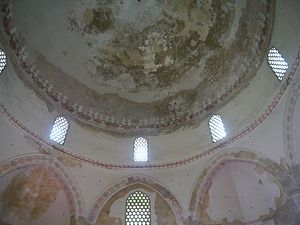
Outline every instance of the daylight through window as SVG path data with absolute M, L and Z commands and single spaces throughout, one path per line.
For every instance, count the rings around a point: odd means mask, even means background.
M 146 139 L 142 137 L 138 137 L 140 138 L 136 138 L 134 142 L 134 161 L 138 161 L 143 162 L 148 161 L 148 143 L 147 139 Z
M 210 118 L 209 122 L 209 126 L 211 134 L 212 140 L 214 143 L 218 141 L 219 140 L 224 139 L 222 138 L 226 137 L 226 133 L 221 116 L 219 115 L 214 115 Z
M 272 48 L 269 50 L 268 57 L 268 62 L 273 71 L 277 77 L 280 81 L 282 80 L 288 68 L 288 64 L 278 51 L 276 48 Z
M 69 124 L 69 123 L 65 117 L 57 117 L 55 121 L 50 135 L 50 139 L 62 145 L 64 144 L 66 135 L 68 130 Z
M 126 205 L 126 215 L 125 222 L 126 220 L 126 225 L 150 225 L 151 223 L 151 214 L 150 199 L 147 195 L 140 191 L 136 191 L 127 198 Z
M 0 75 L 2 73 L 6 65 L 7 61 L 6 55 L 4 51 L 0 49 Z

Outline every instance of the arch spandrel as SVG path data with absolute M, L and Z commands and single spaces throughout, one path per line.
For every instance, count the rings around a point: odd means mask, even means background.
M 144 190 L 150 194 L 150 200 L 151 198 L 151 193 L 155 195 L 155 200 L 150 204 L 154 205 L 154 209 L 151 211 L 156 213 L 150 217 L 156 220 L 161 221 L 167 218 L 170 218 L 162 223 L 170 224 L 174 224 L 183 225 L 186 217 L 185 213 L 174 195 L 163 185 L 158 181 L 150 177 L 141 175 L 125 177 L 114 184 L 110 186 L 101 194 L 97 197 L 92 207 L 90 208 L 87 220 L 90 224 L 97 224 L 105 221 L 100 220 L 97 222 L 98 218 L 105 218 L 109 219 L 109 215 L 103 216 L 103 213 L 111 207 L 115 201 L 119 199 L 123 199 L 123 201 L 119 200 L 124 206 L 124 219 L 125 217 L 125 204 L 128 193 L 132 193 L 136 190 Z M 119 221 L 121 224 L 122 220 Z M 158 209 L 162 208 L 163 210 Z M 101 214 L 102 216 L 98 216 Z
M 250 182 L 251 178 L 246 179 L 250 169 L 256 177 L 250 185 L 258 186 L 263 194 L 262 196 L 266 196 L 268 192 L 261 188 L 269 185 L 269 188 L 275 192 L 273 198 L 276 207 L 268 213 L 263 213 L 255 218 L 245 221 L 241 221 L 246 217 L 241 210 L 239 219 L 237 215 L 235 222 L 249 222 L 262 219 L 269 219 L 273 217 L 275 212 L 279 210 L 283 205 L 287 203 L 292 195 L 297 191 L 297 187 L 293 179 L 286 169 L 286 168 L 271 160 L 262 156 L 254 151 L 250 150 L 227 149 L 223 152 L 218 154 L 210 160 L 199 175 L 195 183 L 191 197 L 189 211 L 191 216 L 189 220 L 207 223 L 212 223 L 221 222 L 212 220 L 208 215 L 212 215 L 214 211 L 209 205 L 213 198 L 217 198 L 211 190 L 216 187 L 214 182 L 218 183 L 217 179 L 221 180 L 220 174 L 231 167 L 232 174 L 227 177 L 232 180 L 230 181 L 223 180 L 220 186 L 220 190 L 226 194 L 221 197 L 228 198 L 226 201 L 221 199 L 224 202 L 231 202 L 228 200 L 230 195 L 225 193 L 226 186 L 234 184 L 231 188 L 226 188 L 229 190 L 236 190 L 233 194 L 236 198 L 237 204 L 245 204 L 245 196 L 238 195 L 237 193 L 242 193 L 243 191 L 238 189 L 241 182 L 236 178 L 239 174 L 234 171 L 244 170 L 245 178 L 240 175 L 238 179 L 246 181 L 244 183 Z M 234 214 L 233 210 L 224 208 L 221 210 L 227 210 L 226 214 Z M 237 164 L 241 169 L 233 169 Z M 249 205 L 249 210 L 256 207 Z M 251 202 L 251 198 L 249 196 L 249 202 Z M 233 202 L 232 195 L 231 197 L 230 197 Z M 232 222 L 234 222 L 232 215 Z M 223 176 L 226 176 L 225 172 Z M 225 187 L 222 189 L 222 185 Z M 226 217 L 222 218 L 226 220 Z

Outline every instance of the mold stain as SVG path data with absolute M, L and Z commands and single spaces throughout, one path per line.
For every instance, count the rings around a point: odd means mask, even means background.
M 133 93 L 145 88 L 147 89 L 162 88 L 167 87 L 177 82 L 199 64 L 199 59 L 210 50 L 214 50 L 220 47 L 219 41 L 222 34 L 229 30 L 234 14 L 234 7 L 228 10 L 230 1 L 222 1 L 222 4 L 207 0 L 202 3 L 192 0 L 184 3 L 181 1 L 167 1 L 162 5 L 163 9 L 163 15 L 157 19 L 156 24 L 146 26 L 142 30 L 138 30 L 128 25 L 120 29 L 112 40 L 108 41 L 104 46 L 98 48 L 97 54 L 89 60 L 88 64 L 94 71 L 92 76 L 96 79 L 102 79 L 104 82 L 116 79 L 122 74 L 129 74 L 135 82 Z M 83 13 L 82 18 L 74 16 L 70 16 L 69 23 L 72 28 L 79 24 L 84 23 L 83 33 L 93 34 L 97 34 L 105 31 L 114 24 L 114 17 L 110 8 L 111 4 L 103 4 L 93 9 L 89 8 Z M 209 23 L 212 27 L 204 27 Z M 205 45 L 209 46 L 209 50 Z
M 235 12 L 233 8 L 228 8 L 228 11 L 223 10 L 222 7 L 224 7 L 223 2 L 224 1 L 212 1 L 212 7 L 216 12 L 216 21 L 219 21 L 213 25 L 209 32 L 205 41 L 205 42 L 209 47 L 213 49 L 217 49 L 221 47 L 220 39 L 221 39 L 222 34 L 229 30 L 230 27 L 232 23 L 234 15 Z M 225 1 L 228 3 L 231 1 Z
M 48 208 L 55 202 L 57 195 L 60 189 L 53 177 L 50 171 L 44 168 L 34 168 L 28 173 L 22 173 L 15 176 L 1 195 L 1 199 L 4 217 L 6 216 L 13 215 L 21 221 L 25 221 L 29 222 L 35 220 L 47 212 Z
M 268 40 L 266 36 L 272 25 L 272 8 L 268 10 L 263 1 L 254 2 L 249 0 L 242 4 L 232 0 L 216 1 L 209 0 L 199 1 L 191 0 L 183 1 L 179 0 L 148 1 L 162 7 L 154 10 L 150 7 L 145 7 L 143 1 L 134 5 L 130 12 L 125 10 L 123 6 L 128 6 L 129 0 L 114 0 L 108 1 L 92 0 L 90 5 L 83 1 L 73 5 L 71 10 L 67 12 L 67 25 L 69 30 L 87 46 L 86 61 L 76 63 L 82 67 L 84 79 L 77 80 L 76 75 L 66 74 L 63 69 L 46 61 L 45 57 L 37 52 L 35 56 L 34 65 L 38 66 L 41 75 L 47 75 L 47 79 L 54 89 L 43 94 L 57 102 L 59 97 L 53 93 L 60 93 L 67 97 L 67 102 L 62 104 L 63 110 L 70 112 L 81 122 L 89 127 L 96 127 L 104 130 L 111 134 L 120 134 L 125 135 L 124 131 L 135 133 L 136 129 L 151 133 L 170 132 L 184 126 L 190 127 L 192 123 L 197 124 L 216 108 L 223 104 L 247 85 L 249 80 L 254 76 L 260 60 L 264 54 L 263 47 L 267 47 Z M 142 20 L 133 21 L 137 17 L 129 13 L 135 10 L 139 11 L 144 7 L 145 12 Z M 85 115 L 77 110 L 77 105 L 89 111 L 89 115 Z M 62 54 L 70 58 L 72 54 L 72 49 L 66 47 L 66 52 Z M 140 128 L 123 128 L 129 126 L 136 125 Z M 265 26 L 261 26 L 263 13 Z M 26 72 L 30 72 L 30 66 L 26 65 Z M 42 86 L 40 82 L 36 82 L 35 86 Z M 264 29 L 263 36 L 260 29 Z M 257 13 L 259 8 L 263 9 Z M 158 16 L 153 19 L 154 14 Z M 42 92 L 39 88 L 35 90 Z
M 96 35 L 104 32 L 111 28 L 112 28 L 114 20 L 113 14 L 110 8 L 105 6 L 99 6 L 95 8 L 87 8 L 82 14 L 80 18 L 78 18 L 75 14 L 75 12 L 71 10 L 68 15 L 67 19 L 69 30 L 79 32 L 83 34 Z
M 110 8 L 104 7 L 99 7 L 95 9 L 87 9 L 85 13 L 84 12 L 84 17 L 87 23 L 84 29 L 85 32 L 93 34 L 96 34 L 104 32 L 109 29 L 112 25 L 114 20 L 112 12 Z
M 185 91 L 180 94 L 182 95 L 176 95 L 165 99 L 161 102 L 159 102 L 159 103 L 155 109 L 154 114 L 155 116 L 170 115 L 176 116 L 180 116 L 187 112 L 190 108 L 191 109 L 196 98 L 196 92 L 194 91 Z M 160 103 L 165 102 L 162 104 Z

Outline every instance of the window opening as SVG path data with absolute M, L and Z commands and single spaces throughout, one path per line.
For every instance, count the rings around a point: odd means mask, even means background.
M 276 48 L 271 48 L 268 53 L 268 62 L 271 68 L 277 77 L 279 81 L 282 81 L 285 74 L 288 68 L 288 64 Z
M 66 135 L 68 130 L 69 124 L 69 123 L 65 117 L 59 116 L 61 117 L 57 117 L 55 121 L 50 135 L 50 139 L 62 145 L 64 144 Z
M 133 193 L 127 198 L 126 203 L 126 210 L 125 221 L 126 225 L 150 225 L 151 223 L 151 207 L 150 200 L 149 196 L 144 193 L 140 191 L 136 191 Z
M 149 161 L 148 160 L 148 143 L 147 139 L 146 139 L 142 137 L 138 137 L 140 138 L 136 138 L 134 142 L 134 161 L 141 162 Z
M 221 116 L 219 115 L 214 115 L 210 118 L 209 122 L 209 126 L 211 134 L 212 140 L 214 143 L 218 141 L 219 140 L 224 139 L 222 138 L 226 137 L 226 133 Z
M 2 73 L 7 63 L 7 59 L 6 55 L 4 51 L 0 49 L 0 75 Z

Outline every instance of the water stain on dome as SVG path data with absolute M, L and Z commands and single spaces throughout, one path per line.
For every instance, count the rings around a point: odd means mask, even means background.
M 249 0 L 226 0 L 222 1 L 204 0 L 164 0 L 133 1 L 127 0 L 52 1 L 56 8 L 44 7 L 48 1 L 42 0 L 35 3 L 41 12 L 26 17 L 27 10 L 23 10 L 28 4 L 16 1 L 12 10 L 16 9 L 23 17 L 14 18 L 18 13 L 12 12 L 14 24 L 19 25 L 20 34 L 16 35 L 19 43 L 27 43 L 33 56 L 21 63 L 25 71 L 31 73 L 33 64 L 38 68 L 39 76 L 33 76 L 43 79 L 50 83 L 51 91 L 43 94 L 54 101 L 65 100 L 61 104 L 63 109 L 69 112 L 80 121 L 98 128 L 123 134 L 144 132 L 149 133 L 170 132 L 184 125 L 197 124 L 214 110 L 224 104 L 244 87 L 257 72 L 268 44 L 272 28 L 274 0 L 253 1 Z M 31 18 L 39 18 L 56 32 L 50 33 L 41 28 L 31 29 Z M 50 52 L 42 43 L 50 39 L 53 47 Z M 43 80 L 32 82 L 39 86 L 43 86 Z M 37 87 L 37 91 L 41 92 L 47 88 Z M 19 37 L 24 37 L 25 42 L 18 40 Z M 65 20 L 63 26 L 61 20 Z

